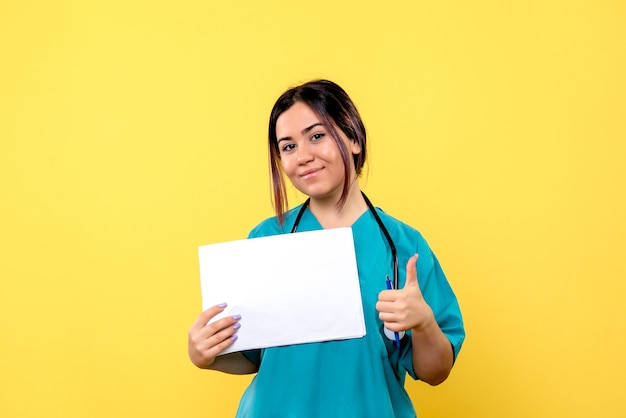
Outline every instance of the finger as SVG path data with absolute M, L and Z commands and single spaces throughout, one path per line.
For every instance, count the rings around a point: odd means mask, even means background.
M 233 344 L 237 338 L 237 337 L 236 333 L 229 338 L 227 338 L 210 348 L 208 354 L 213 357 L 218 355 L 224 350 Z
M 379 300 L 375 305 L 375 309 L 380 313 L 391 313 L 395 312 L 395 306 L 393 302 L 394 301 L 383 301 Z
M 397 298 L 397 290 L 384 290 L 379 293 L 378 300 L 381 301 L 388 302 L 392 302 L 396 300 Z
M 215 316 L 220 313 L 225 309 L 227 305 L 226 303 L 221 303 L 223 304 L 215 305 L 202 312 L 194 322 L 191 328 L 194 329 L 199 329 L 207 325 L 208 322 Z
M 399 321 L 398 316 L 396 313 L 387 311 L 379 311 L 379 319 L 385 323 L 385 324 L 390 323 L 394 323 Z
M 227 325 L 221 328 L 217 331 L 215 333 L 211 333 L 209 338 L 207 339 L 207 343 L 208 347 L 219 346 L 223 345 L 228 340 L 234 341 L 238 338 L 236 334 L 242 325 L 239 321 L 240 317 L 238 315 L 233 317 L 229 317 L 230 321 L 226 322 Z M 206 328 L 209 328 L 221 321 L 217 321 Z
M 222 321 L 222 319 L 205 327 L 194 335 L 190 334 L 189 353 L 193 363 L 202 368 L 207 368 L 214 362 L 216 357 L 228 347 L 234 343 L 237 338 L 237 332 L 241 326 L 238 321 L 233 325 L 222 329 L 215 333 L 211 332 L 209 335 L 205 335 L 207 330 L 217 323 Z
M 195 331 L 201 336 L 206 339 L 213 337 L 215 335 L 236 325 L 241 318 L 241 315 L 231 315 L 233 316 L 228 316 L 207 324 L 199 330 Z M 237 330 L 239 326 L 234 329 Z
M 239 319 L 242 318 L 238 315 L 237 315 L 224 318 L 207 325 L 198 330 L 190 331 L 189 336 L 191 344 L 196 347 L 197 351 L 203 352 L 210 349 L 216 345 L 231 337 L 237 332 L 240 327 Z
M 409 286 L 418 286 L 417 274 L 417 270 L 416 266 L 418 258 L 418 254 L 414 254 L 408 261 L 406 267 L 406 275 L 405 288 Z
M 407 329 L 406 324 L 406 316 L 399 313 L 383 312 L 379 312 L 379 318 L 383 323 L 384 327 L 390 330 L 397 331 Z
M 407 329 L 402 323 L 393 321 L 384 321 L 384 327 L 390 331 L 395 332 L 402 332 L 406 330 Z

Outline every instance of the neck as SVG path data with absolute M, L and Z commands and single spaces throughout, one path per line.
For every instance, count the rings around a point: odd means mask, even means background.
M 311 198 L 309 208 L 323 228 L 328 229 L 328 228 L 349 227 L 368 209 L 365 201 L 361 193 L 358 183 L 355 179 L 350 186 L 346 200 L 343 206 L 338 207 L 339 197 L 332 199 L 325 199 L 323 200 Z

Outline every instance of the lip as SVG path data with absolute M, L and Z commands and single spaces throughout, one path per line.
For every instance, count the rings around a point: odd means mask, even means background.
M 300 173 L 300 177 L 303 179 L 308 179 L 317 176 L 317 174 L 323 169 L 321 168 L 313 168 L 315 169 L 310 169 Z

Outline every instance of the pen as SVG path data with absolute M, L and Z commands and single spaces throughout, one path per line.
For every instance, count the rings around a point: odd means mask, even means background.
M 394 332 L 394 334 L 396 345 L 399 349 L 400 347 L 400 339 L 399 334 L 398 332 Z M 392 284 L 390 280 L 389 276 L 386 276 L 386 285 L 388 290 L 392 290 L 393 288 Z

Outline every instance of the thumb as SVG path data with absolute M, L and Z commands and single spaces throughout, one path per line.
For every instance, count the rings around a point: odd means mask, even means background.
M 414 254 L 407 263 L 406 268 L 406 275 L 405 288 L 412 286 L 418 286 L 419 288 L 417 277 L 417 270 L 416 266 L 418 258 L 418 254 Z

